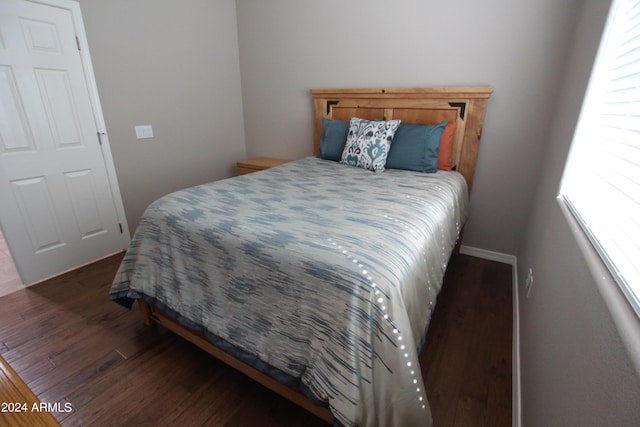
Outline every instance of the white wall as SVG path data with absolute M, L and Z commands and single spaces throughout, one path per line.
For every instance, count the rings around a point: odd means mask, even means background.
M 135 230 L 139 217 L 148 204 L 160 196 L 182 188 L 231 176 L 236 161 L 246 157 L 241 97 L 235 2 L 231 0 L 189 0 L 188 5 L 166 0 L 80 0 L 81 7 L 111 147 L 130 229 Z M 134 126 L 140 124 L 152 124 L 155 138 L 138 141 L 135 137 Z
M 535 1 L 489 0 L 426 1 L 422 0 L 338 0 L 312 1 L 288 0 L 237 0 L 241 74 L 247 151 L 249 155 L 265 155 L 287 158 L 297 158 L 312 154 L 312 105 L 308 91 L 313 88 L 430 86 L 447 85 L 492 85 L 496 89 L 489 103 L 472 197 L 471 216 L 465 230 L 464 245 L 515 255 L 523 231 L 548 133 L 549 123 L 575 20 L 578 0 L 541 0 Z
M 526 226 L 526 232 L 518 254 L 519 282 L 523 286 L 529 266 L 534 270 L 534 284 L 529 296 L 520 288 L 522 425 L 527 427 L 568 426 L 640 426 L 640 321 L 575 225 L 569 223 L 561 210 L 556 198 L 564 166 L 589 76 L 609 7 L 609 1 L 585 0 L 575 36 L 551 126 L 550 143 L 544 157 L 531 214 Z

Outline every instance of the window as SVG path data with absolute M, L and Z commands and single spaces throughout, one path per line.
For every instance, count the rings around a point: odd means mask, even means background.
M 636 311 L 640 316 L 640 0 L 614 0 L 609 15 L 582 108 L 562 182 L 560 194 L 580 224 Z

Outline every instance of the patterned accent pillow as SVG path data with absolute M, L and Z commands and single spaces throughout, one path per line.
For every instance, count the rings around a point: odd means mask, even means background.
M 378 172 L 384 171 L 387 158 L 394 135 L 400 123 L 400 120 L 380 121 L 371 121 L 353 117 L 349 123 L 349 130 L 345 147 L 341 159 L 340 163 L 358 167 Z

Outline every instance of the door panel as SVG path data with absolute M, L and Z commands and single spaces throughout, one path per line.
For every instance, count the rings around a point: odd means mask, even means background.
M 49 123 L 53 141 L 57 148 L 81 145 L 82 141 L 80 134 L 80 130 L 77 110 L 70 87 L 68 75 L 66 71 L 58 70 L 51 70 L 35 69 L 35 73 L 40 93 Z
M 4 113 L 0 115 L 0 150 L 2 154 L 19 151 L 30 151 L 34 150 L 33 138 L 30 131 L 22 103 L 19 97 L 12 69 L 6 66 L 0 66 L 0 107 Z
M 48 22 L 43 22 L 25 18 L 20 18 L 20 22 L 22 27 L 27 49 L 33 52 L 34 51 L 45 52 L 51 54 L 60 54 L 60 43 L 59 43 L 57 30 L 55 24 Z
M 25 283 L 32 283 L 121 250 L 128 244 L 128 236 L 123 236 L 104 158 L 100 144 L 88 82 L 78 45 L 71 8 L 57 7 L 66 0 L 55 0 L 56 6 L 22 0 L 2 0 L 0 11 L 1 46 L 0 55 L 0 221 L 17 267 Z
M 80 232 L 81 238 L 84 239 L 95 237 L 100 234 L 108 232 L 103 220 L 98 209 L 97 190 L 93 178 L 93 172 L 89 169 L 85 170 L 65 173 L 67 188 L 71 197 L 73 209 Z
M 15 201 L 22 217 L 31 241 L 33 252 L 37 254 L 47 250 L 63 246 L 62 235 L 56 216 L 46 178 L 44 177 L 35 177 L 12 181 Z

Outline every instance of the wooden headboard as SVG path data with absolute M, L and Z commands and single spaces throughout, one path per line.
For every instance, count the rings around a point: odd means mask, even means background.
M 348 121 L 352 116 L 370 120 L 377 119 L 387 120 L 399 119 L 404 123 L 436 124 L 442 121 L 457 121 L 457 130 L 454 143 L 452 164 L 466 179 L 469 191 L 471 190 L 487 102 L 493 88 L 488 86 L 476 87 L 409 88 L 343 89 L 319 89 L 311 91 L 314 104 L 314 154 L 318 155 L 322 130 L 322 117 Z

